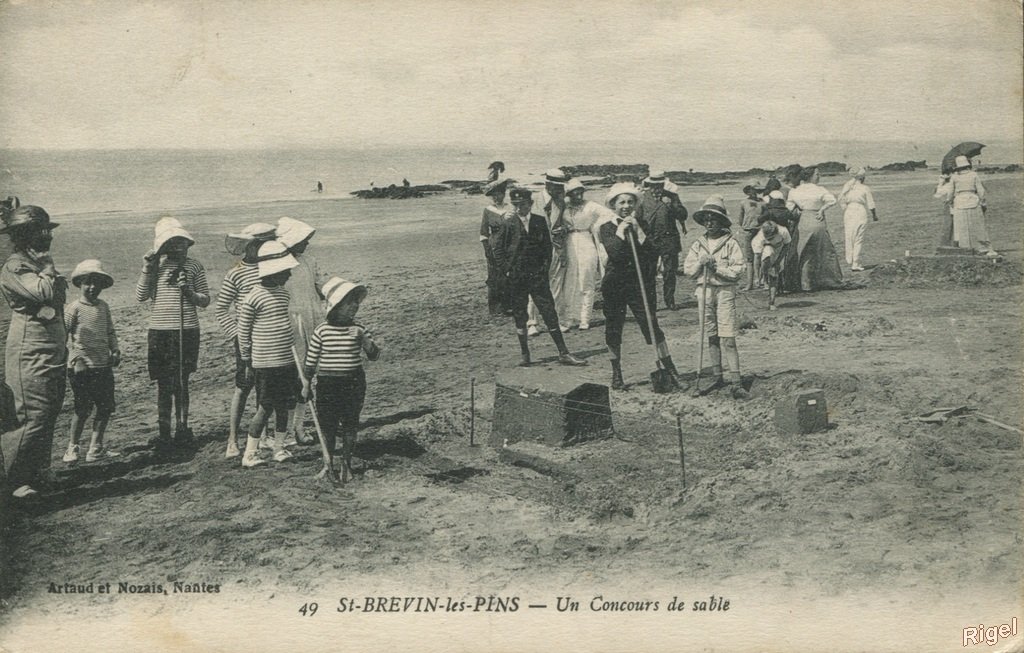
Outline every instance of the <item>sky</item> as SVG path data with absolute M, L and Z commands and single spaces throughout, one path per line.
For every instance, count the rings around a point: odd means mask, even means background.
M 594 140 L 683 141 L 698 139 L 949 140 L 1021 139 L 1022 135 L 1022 20 L 1019 0 L 830 0 L 659 2 L 441 0 L 405 1 L 93 1 L 0 0 L 0 148 L 230 148 L 388 144 L 579 142 Z

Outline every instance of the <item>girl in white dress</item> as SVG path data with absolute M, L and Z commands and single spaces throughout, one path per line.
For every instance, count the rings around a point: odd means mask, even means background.
M 555 293 L 557 312 L 561 319 L 561 328 L 564 333 L 577 323 L 581 330 L 589 329 L 594 299 L 594 291 L 600 279 L 602 249 L 599 244 L 598 231 L 601 224 L 616 217 L 612 211 L 595 202 L 584 199 L 585 188 L 578 179 L 572 179 L 566 184 L 567 207 L 563 220 L 568 230 L 566 269 L 560 293 Z

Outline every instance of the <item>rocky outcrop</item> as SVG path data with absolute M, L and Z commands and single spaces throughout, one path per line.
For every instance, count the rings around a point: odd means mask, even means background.
M 392 184 L 386 187 L 376 187 L 369 189 L 353 191 L 351 194 L 362 199 L 400 199 L 421 198 L 429 194 L 434 194 L 451 190 L 450 186 L 442 185 L 432 185 L 400 186 Z
M 928 168 L 925 160 L 919 161 L 907 161 L 902 163 L 898 162 L 887 164 L 881 167 L 880 170 L 885 171 L 896 171 L 900 172 L 911 171 Z

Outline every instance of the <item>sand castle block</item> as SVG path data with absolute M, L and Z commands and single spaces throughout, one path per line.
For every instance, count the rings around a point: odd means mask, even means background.
M 608 387 L 600 384 L 582 383 L 550 368 L 534 367 L 517 369 L 500 375 L 496 382 L 491 435 L 489 441 L 492 446 L 500 448 L 503 444 L 526 440 L 537 441 L 552 446 L 564 446 L 610 436 L 612 424 Z
M 777 404 L 775 411 L 775 422 L 777 430 L 781 433 L 794 434 L 803 434 L 823 431 L 828 428 L 827 406 L 824 391 L 820 389 L 809 389 L 784 399 Z

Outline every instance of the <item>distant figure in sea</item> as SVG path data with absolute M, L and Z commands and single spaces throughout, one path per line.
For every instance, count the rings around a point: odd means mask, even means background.
M 565 187 L 567 202 L 564 220 L 568 233 L 565 249 L 566 257 L 565 273 L 562 278 L 562 286 L 557 294 L 556 307 L 563 332 L 567 332 L 574 325 L 578 324 L 580 330 L 589 330 L 594 301 L 595 289 L 600 280 L 601 259 L 598 231 L 602 223 L 614 219 L 614 213 L 597 203 L 584 199 L 585 186 L 576 178 L 569 180 Z
M 150 379 L 157 381 L 158 436 L 151 442 L 157 450 L 165 450 L 173 446 L 188 446 L 193 442 L 192 431 L 188 426 L 190 402 L 188 377 L 197 370 L 200 339 L 200 327 L 197 309 L 208 306 L 211 299 L 205 269 L 198 260 L 187 254 L 195 241 L 176 218 L 166 217 L 156 222 L 153 248 L 144 257 L 143 267 L 136 285 L 136 299 L 140 302 L 151 302 L 148 338 L 148 368 Z M 175 424 L 172 441 L 171 408 L 175 407 Z
M 739 290 L 748 291 L 754 287 L 755 278 L 754 252 L 751 246 L 752 241 L 759 230 L 761 222 L 760 218 L 766 208 L 765 203 L 759 198 L 757 189 L 753 185 L 748 185 L 743 188 L 745 197 L 740 203 L 739 218 L 739 228 L 736 232 L 736 238 L 742 249 L 746 263 L 746 275 L 745 284 Z
M 410 189 L 410 183 L 407 178 L 403 178 L 402 183 L 404 188 L 408 189 L 409 187 Z
M 37 499 L 47 481 L 55 425 L 64 401 L 66 385 L 66 332 L 63 316 L 67 287 L 64 277 L 56 270 L 50 251 L 53 230 L 58 227 L 41 207 L 30 205 L 19 206 L 16 198 L 8 198 L 0 209 L 2 220 L 0 232 L 8 235 L 14 250 L 0 269 L 0 289 L 12 312 L 7 335 L 5 366 L 6 384 L 13 393 L 16 426 L 0 435 L 0 458 L 6 478 L 5 492 L 11 492 L 14 499 L 20 501 Z
M 852 179 L 845 184 L 838 199 L 838 203 L 843 210 L 844 230 L 844 245 L 846 260 L 852 271 L 863 271 L 860 256 L 869 215 L 872 221 L 877 221 L 876 207 L 872 192 L 865 182 L 866 176 L 866 169 L 862 167 L 852 171 Z
M 521 349 L 521 366 L 529 366 L 531 362 L 527 331 L 527 309 L 529 300 L 533 300 L 546 325 L 559 353 L 558 362 L 567 365 L 586 365 L 585 361 L 577 359 L 569 352 L 559 327 L 559 322 L 549 280 L 552 256 L 551 236 L 544 216 L 532 212 L 533 201 L 531 191 L 524 188 L 513 188 L 509 194 L 515 213 L 504 222 L 497 244 L 493 251 L 500 271 L 506 277 L 508 285 L 507 295 Z
M 483 189 L 483 193 L 492 203 L 484 208 L 479 235 L 484 250 L 487 267 L 487 298 L 489 314 L 494 318 L 506 314 L 505 303 L 506 284 L 504 276 L 500 273 L 494 253 L 503 224 L 509 211 L 509 207 L 505 201 L 506 191 L 511 179 L 490 181 Z
M 651 241 L 651 245 L 657 254 L 655 266 L 660 262 L 663 276 L 663 296 L 666 307 L 670 310 L 676 310 L 675 295 L 676 279 L 679 267 L 679 255 L 681 251 L 681 235 L 686 233 L 685 221 L 688 213 L 677 196 L 666 191 L 666 174 L 662 171 L 652 171 L 643 182 L 644 189 L 636 213 L 636 219 Z M 657 303 L 651 303 L 651 311 L 655 310 Z
M 810 167 L 802 170 L 799 177 L 799 184 L 789 192 L 787 207 L 799 211 L 799 241 L 796 246 L 800 278 L 800 289 L 804 292 L 818 290 L 839 288 L 843 287 L 843 278 L 838 256 L 828 230 L 826 219 L 826 210 L 838 203 L 833 194 L 818 184 L 820 177 L 815 167 Z
M 612 370 L 611 388 L 622 390 L 625 386 L 621 368 L 622 351 L 621 346 L 627 308 L 631 311 L 646 343 L 655 344 L 662 369 L 669 371 L 674 385 L 678 387 L 677 372 L 671 357 L 664 334 L 657 321 L 655 280 L 659 251 L 636 217 L 641 195 L 640 190 L 632 184 L 619 182 L 611 187 L 606 198 L 606 204 L 615 214 L 614 218 L 603 222 L 599 228 L 599 238 L 608 256 L 606 269 L 602 282 L 603 311 L 605 319 L 605 342 L 609 353 Z M 650 326 L 644 303 L 644 296 L 650 311 Z M 643 290 L 641 290 L 641 274 L 643 278 Z
M 955 158 L 955 169 L 945 190 L 952 207 L 953 225 L 953 240 L 957 247 L 971 250 L 994 258 L 999 256 L 997 252 L 991 248 L 985 217 L 986 205 L 985 199 L 986 191 L 977 174 L 972 168 L 970 161 L 967 157 L 962 155 Z
M 323 192 L 323 186 L 322 182 L 318 180 L 317 185 L 317 192 L 318 194 Z

